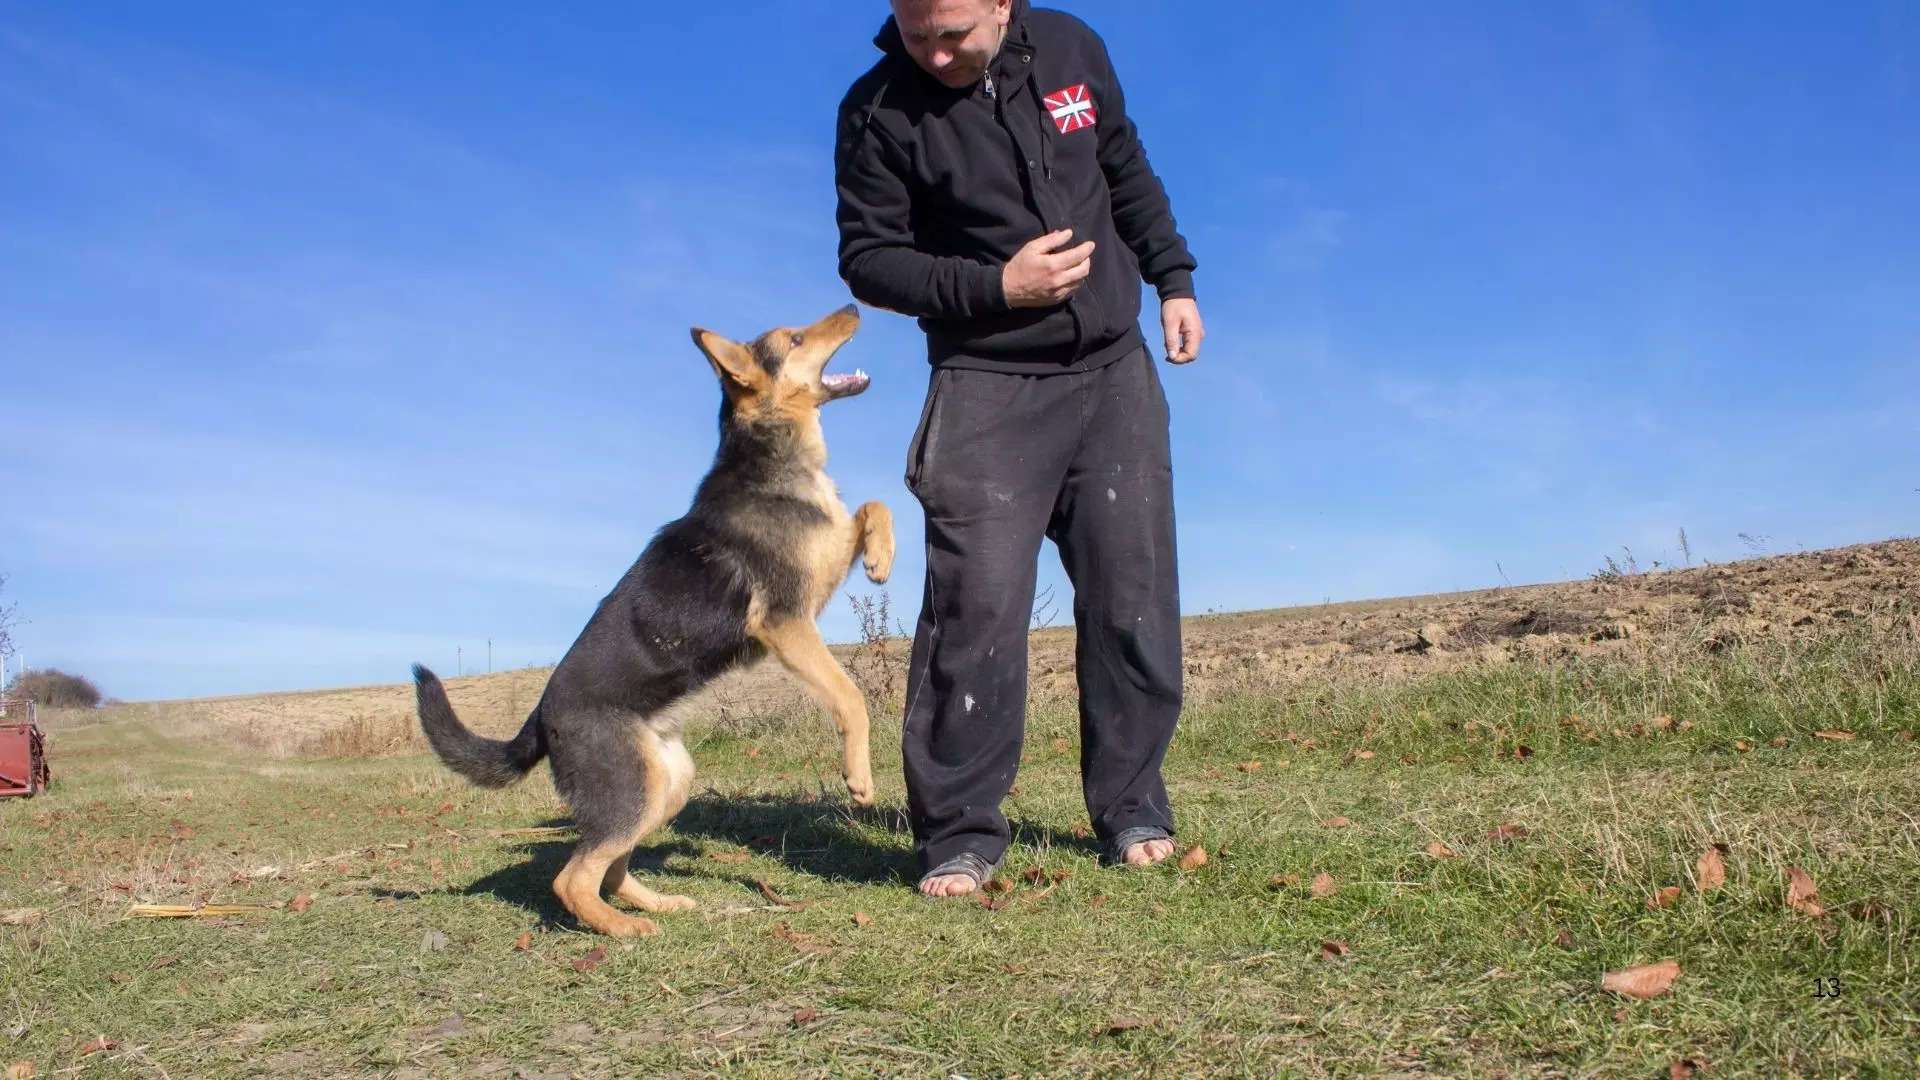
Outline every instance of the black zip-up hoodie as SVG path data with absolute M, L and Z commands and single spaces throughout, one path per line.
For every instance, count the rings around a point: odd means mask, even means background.
M 840 106 L 836 159 L 841 274 L 861 302 L 919 318 L 934 365 L 1029 373 L 1094 368 L 1140 347 L 1140 280 L 1153 284 L 1161 299 L 1192 296 L 1194 260 L 1177 230 L 1165 192 L 1125 111 L 1124 98 L 1102 39 L 1074 16 L 1014 0 L 1007 35 L 987 78 L 961 91 L 944 87 L 913 62 L 891 18 L 875 40 L 886 55 L 854 84 Z M 1096 244 L 1090 276 L 1066 303 L 1044 308 L 1012 308 L 1003 293 L 1002 268 L 1027 242 L 1063 227 Z

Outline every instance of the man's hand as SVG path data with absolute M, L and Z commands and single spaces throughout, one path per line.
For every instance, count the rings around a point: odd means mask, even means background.
M 1002 282 L 1005 295 L 1010 305 L 1016 308 L 1047 307 L 1063 302 L 1079 288 L 1091 272 L 1091 258 L 1095 245 L 1090 240 L 1065 251 L 1058 250 L 1073 237 L 1071 229 L 1057 231 L 1037 238 L 1023 246 L 1003 268 Z
M 1195 360 L 1205 332 L 1195 299 L 1190 298 L 1172 298 L 1161 304 L 1161 318 L 1165 340 L 1166 358 L 1172 364 L 1184 364 Z

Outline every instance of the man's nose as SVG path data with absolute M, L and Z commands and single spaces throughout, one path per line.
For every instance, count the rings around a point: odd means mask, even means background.
M 936 49 L 930 53 L 930 63 L 936 68 L 945 68 L 951 64 L 955 55 L 953 51 Z

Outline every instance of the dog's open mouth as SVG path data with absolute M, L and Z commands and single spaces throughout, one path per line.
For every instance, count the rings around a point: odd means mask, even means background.
M 868 388 L 871 379 L 864 371 L 857 369 L 853 374 L 821 374 L 821 382 L 827 393 L 830 400 L 859 394 Z

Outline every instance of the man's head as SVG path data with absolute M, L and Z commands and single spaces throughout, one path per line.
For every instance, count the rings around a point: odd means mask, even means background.
M 1011 15 L 1012 0 L 892 0 L 893 15 L 908 53 L 919 66 L 945 85 L 957 89 L 969 86 L 983 77 L 999 48 Z

